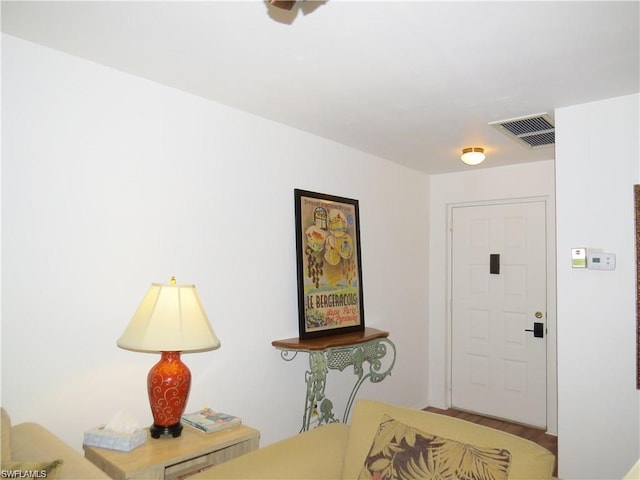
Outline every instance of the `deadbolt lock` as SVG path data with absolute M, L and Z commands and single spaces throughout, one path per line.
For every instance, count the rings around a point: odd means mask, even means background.
M 535 311 L 535 316 L 537 319 L 541 319 L 543 317 L 543 313 L 539 311 L 537 311 L 536 313 Z

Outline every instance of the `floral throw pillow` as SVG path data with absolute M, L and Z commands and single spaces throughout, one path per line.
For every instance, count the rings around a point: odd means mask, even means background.
M 385 415 L 379 427 L 359 478 L 365 480 L 507 480 L 512 455 L 507 450 L 495 448 L 479 447 L 440 437 L 414 428 Z

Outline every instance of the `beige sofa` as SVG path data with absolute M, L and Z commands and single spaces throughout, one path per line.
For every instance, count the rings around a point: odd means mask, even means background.
M 451 417 L 368 400 L 361 400 L 356 403 L 350 425 L 336 423 L 320 427 L 265 447 L 197 474 L 190 480 L 273 479 L 317 480 L 371 478 L 426 478 L 423 471 L 431 469 L 453 468 L 450 460 L 465 455 L 464 467 L 474 468 L 469 458 L 497 460 L 499 467 L 489 464 L 478 467 L 485 472 L 476 478 L 499 478 L 540 480 L 552 478 L 555 460 L 554 455 L 540 446 L 523 438 Z M 406 462 L 393 465 L 399 458 Z M 495 475 L 487 477 L 487 471 Z
M 52 478 L 81 480 L 108 479 L 109 477 L 103 472 L 87 460 L 79 453 L 41 425 L 29 422 L 12 426 L 8 413 L 2 408 L 1 427 L 1 469 L 16 478 Z

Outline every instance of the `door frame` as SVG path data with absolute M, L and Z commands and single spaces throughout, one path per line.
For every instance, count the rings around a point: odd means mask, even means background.
M 447 384 L 445 391 L 445 400 L 448 407 L 452 406 L 452 354 L 453 350 L 452 319 L 452 292 L 453 274 L 452 222 L 453 208 L 481 206 L 504 205 L 520 203 L 543 202 L 545 206 L 546 240 L 546 268 L 547 284 L 546 288 L 547 336 L 546 362 L 547 396 L 547 434 L 557 435 L 557 355 L 556 351 L 557 341 L 556 333 L 557 329 L 556 314 L 556 259 L 555 236 L 555 211 L 552 199 L 548 196 L 539 196 L 480 201 L 472 201 L 447 204 L 447 213 L 446 244 L 447 256 L 446 267 L 447 271 L 446 284 L 446 335 L 445 376 Z

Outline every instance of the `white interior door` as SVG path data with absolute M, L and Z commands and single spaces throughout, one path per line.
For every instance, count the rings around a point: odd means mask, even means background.
M 545 202 L 535 202 L 456 207 L 452 208 L 452 335 L 451 384 L 452 405 L 457 408 L 540 427 L 546 428 L 546 240 Z

